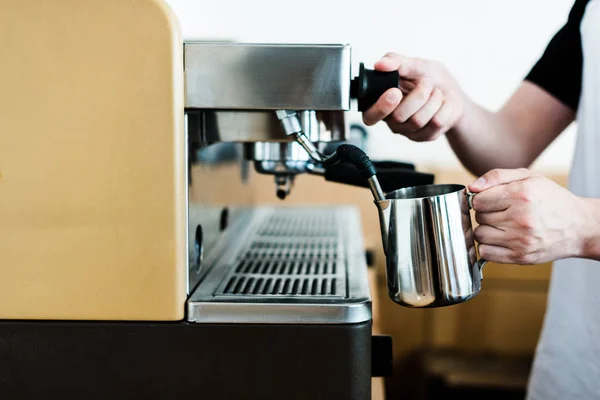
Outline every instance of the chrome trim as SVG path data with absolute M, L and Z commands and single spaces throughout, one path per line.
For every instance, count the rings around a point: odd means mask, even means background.
M 185 229 L 185 253 L 187 256 L 185 280 L 186 290 L 186 295 L 189 295 L 193 286 L 192 260 L 191 260 L 190 233 L 189 208 L 189 182 L 190 174 L 188 166 L 190 161 L 189 158 L 189 148 L 188 125 L 188 120 L 186 115 L 184 113 L 184 142 L 185 150 L 184 148 L 185 176 Z
M 201 139 L 203 143 L 228 142 L 237 142 L 241 143 L 254 142 L 294 142 L 294 136 L 288 135 L 287 136 L 274 111 L 248 110 L 215 110 L 205 109 L 203 110 L 187 110 L 186 114 L 192 114 L 199 122 L 193 135 Z M 349 125 L 344 111 L 314 111 L 308 110 L 299 112 L 302 131 L 312 142 L 321 142 L 344 141 L 349 130 Z

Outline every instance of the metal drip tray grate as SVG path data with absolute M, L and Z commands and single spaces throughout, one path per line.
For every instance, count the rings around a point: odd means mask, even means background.
M 335 214 L 324 212 L 306 212 L 301 211 L 293 214 L 277 213 L 268 217 L 258 231 L 258 235 L 270 237 L 290 237 L 294 238 L 311 237 L 336 237 L 337 233 L 336 218 Z
M 315 296 L 336 295 L 338 290 L 336 278 L 278 278 L 274 277 L 262 278 L 248 277 L 237 275 L 230 278 L 223 293 L 237 295 L 304 295 Z
M 244 258 L 238 261 L 235 271 L 236 274 L 246 274 L 277 275 L 281 276 L 290 275 L 320 275 L 337 274 L 338 265 L 338 260 L 334 259 L 320 259 L 312 260 L 299 257 L 287 259 L 269 256 L 255 258 Z
M 247 248 L 242 256 L 244 259 L 256 257 L 268 257 L 285 259 L 300 258 L 337 258 L 340 244 L 337 237 L 318 237 L 312 236 L 312 239 L 303 238 L 299 238 L 294 241 L 290 240 L 278 241 L 274 238 L 270 239 L 263 239 L 256 240 Z
M 361 230 L 359 211 L 353 207 L 332 206 L 312 207 L 268 207 L 247 208 L 225 232 L 215 247 L 205 255 L 205 274 L 188 300 L 187 321 L 202 323 L 336 324 L 361 323 L 372 319 L 368 278 L 361 237 L 355 233 Z
M 275 212 L 262 221 L 249 245 L 242 249 L 230 272 L 218 289 L 216 296 L 245 296 L 326 297 L 334 297 L 338 298 L 346 296 L 346 261 L 343 255 L 343 246 L 335 214 L 312 210 L 308 213 L 300 211 L 295 213 L 283 212 Z

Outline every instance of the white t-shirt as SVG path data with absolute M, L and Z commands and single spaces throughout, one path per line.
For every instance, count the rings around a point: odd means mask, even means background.
M 559 400 L 600 399 L 600 262 L 580 259 L 568 259 L 555 262 L 552 274 L 546 315 L 531 374 L 527 398 L 533 400 Z M 583 56 L 583 67 L 581 95 L 577 112 L 578 136 L 570 178 L 570 190 L 579 196 L 600 198 L 600 0 L 592 0 L 587 3 L 580 27 Z

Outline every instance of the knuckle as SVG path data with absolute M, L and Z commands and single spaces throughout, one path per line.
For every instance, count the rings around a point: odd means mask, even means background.
M 476 211 L 481 209 L 481 200 L 479 196 L 474 196 L 472 199 L 472 207 L 473 209 L 476 213 L 476 219 L 477 217 L 478 214 L 481 220 L 482 221 L 484 220 L 484 216 L 483 213 Z M 479 223 L 482 223 L 477 220 L 477 219 L 475 220 Z
M 442 129 L 446 124 L 445 119 L 436 115 L 432 118 L 431 122 L 430 122 L 433 127 L 437 129 Z
M 403 63 L 402 62 L 398 68 L 398 71 L 399 75 L 404 76 L 402 75 L 407 75 L 410 71 L 410 70 L 409 66 Z
M 395 93 L 385 95 L 383 99 L 386 106 L 395 108 L 398 105 L 402 98 L 402 94 L 398 91 Z
M 524 216 L 519 216 L 515 218 L 515 222 L 517 226 L 524 229 L 527 232 L 532 231 L 534 227 L 534 223 L 532 218 L 526 215 L 522 215 Z
M 489 171 L 487 175 L 488 181 L 496 182 L 500 182 L 502 177 L 502 174 L 500 170 L 498 169 L 494 169 L 490 171 Z
M 424 69 L 426 66 L 426 62 L 423 58 L 417 57 L 413 57 L 412 60 L 413 60 L 413 64 L 417 66 L 419 70 L 424 70 Z
M 475 220 L 478 224 L 482 224 L 485 222 L 485 218 L 483 214 L 480 212 L 475 212 Z M 474 199 L 473 197 L 473 202 L 475 202 L 475 198 L 477 197 L 476 195 Z
M 420 129 L 426 126 L 428 121 L 422 116 L 418 114 L 414 114 L 409 120 L 413 125 L 419 129 Z
M 534 245 L 535 244 L 535 240 L 532 236 L 526 235 L 521 235 L 521 236 L 517 238 L 517 240 L 521 249 L 527 250 L 531 249 Z
M 394 123 L 399 124 L 403 124 L 407 122 L 409 118 L 402 110 L 397 109 L 397 110 L 392 113 L 391 118 Z
M 424 101 L 428 100 L 431 97 L 432 93 L 432 87 L 426 79 L 422 80 L 418 87 L 416 91 L 418 95 L 419 100 Z
M 521 194 L 520 199 L 524 202 L 529 204 L 533 203 L 533 196 L 534 196 L 533 192 L 529 189 L 526 189 L 521 192 Z
M 424 141 L 434 141 L 438 139 L 440 137 L 441 133 L 442 132 L 436 131 L 435 131 L 424 136 Z
M 526 264 L 526 255 L 522 253 L 516 253 L 514 257 L 514 261 L 520 264 Z
M 473 230 L 474 237 L 478 242 L 482 242 L 485 236 L 483 231 L 480 225 Z
M 522 202 L 527 203 L 529 204 L 533 202 L 534 198 L 534 191 L 529 184 L 522 184 L 518 186 L 518 190 L 515 191 L 514 198 Z
M 420 58 L 419 61 L 422 69 L 429 75 L 433 75 L 435 72 L 437 68 L 437 61 L 433 60 L 426 59 Z
M 487 259 L 493 258 L 492 257 L 492 255 L 487 246 L 483 245 L 479 245 L 478 250 L 480 257 Z
M 438 140 L 436 139 L 439 139 L 442 134 L 442 132 L 440 131 L 435 132 L 432 136 L 431 134 L 430 139 L 432 141 Z
M 431 94 L 431 98 L 436 100 L 440 105 L 441 107 L 442 103 L 446 100 L 444 93 L 437 87 L 433 89 Z
M 535 254 L 531 253 L 527 253 L 523 252 L 524 253 L 519 253 L 515 258 L 518 263 L 527 265 L 536 263 L 537 256 Z

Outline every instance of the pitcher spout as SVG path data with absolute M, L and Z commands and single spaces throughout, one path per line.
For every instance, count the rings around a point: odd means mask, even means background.
M 383 200 L 381 201 L 374 201 L 378 209 L 382 241 L 384 252 L 387 256 L 388 248 L 389 228 L 390 224 L 391 208 L 391 200 Z

